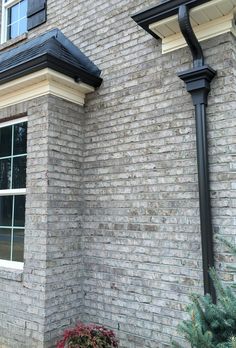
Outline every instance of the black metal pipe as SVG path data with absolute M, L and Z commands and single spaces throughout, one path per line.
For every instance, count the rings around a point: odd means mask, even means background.
M 203 270 L 204 290 L 205 294 L 208 293 L 212 296 L 215 302 L 215 291 L 213 283 L 209 275 L 209 268 L 214 267 L 213 239 L 212 227 L 211 208 L 210 201 L 209 182 L 208 159 L 207 127 L 206 120 L 206 104 L 196 104 L 195 107 L 196 131 L 197 150 L 198 166 L 199 199 L 200 213 L 201 234 L 202 248 L 202 254 Z
M 186 5 L 181 5 L 179 8 L 178 19 L 181 31 L 191 51 L 193 58 L 193 66 L 196 67 L 200 67 L 204 65 L 204 57 L 201 45 L 199 43 L 193 30 L 191 25 L 189 16 L 189 12 Z
M 210 201 L 209 176 L 208 151 L 206 110 L 208 95 L 210 88 L 210 84 L 216 73 L 213 69 L 206 65 L 204 65 L 204 58 L 202 49 L 193 31 L 189 17 L 189 11 L 186 5 L 182 5 L 179 9 L 179 22 L 182 33 L 191 51 L 193 58 L 193 66 L 195 67 L 178 75 L 186 84 L 187 91 L 192 95 L 193 103 L 195 107 L 196 129 L 197 154 L 198 170 L 199 199 L 200 215 L 201 237 L 204 287 L 204 292 L 210 294 L 214 302 L 216 301 L 215 289 L 211 278 L 209 274 L 209 268 L 214 267 L 213 233 L 212 228 L 211 206 Z

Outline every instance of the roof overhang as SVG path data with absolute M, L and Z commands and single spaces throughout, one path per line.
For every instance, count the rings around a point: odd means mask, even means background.
M 54 70 L 74 79 L 74 81 L 81 81 L 93 87 L 99 87 L 102 81 L 100 77 L 95 76 L 91 74 L 82 67 L 74 66 L 73 64 L 69 64 L 61 59 L 54 56 L 49 52 L 35 57 L 27 61 L 25 61 L 21 64 L 16 65 L 8 69 L 0 71 L 0 85 L 4 84 L 7 82 L 12 81 L 18 78 L 35 72 L 43 69 L 48 68 Z
M 235 23 L 235 18 L 236 0 L 171 0 L 133 15 L 132 18 L 144 29 L 153 36 L 162 40 L 162 52 L 165 53 L 178 49 L 187 45 L 180 31 L 178 20 L 178 10 L 181 5 L 186 5 L 190 10 L 190 20 L 195 33 L 199 41 L 202 41 L 227 32 L 231 32 L 236 36 Z
M 10 50 L 0 53 L 0 108 L 24 101 L 47 94 L 52 94 L 80 105 L 84 105 L 85 95 L 93 91 L 102 84 L 102 79 L 100 76 L 101 72 L 75 45 L 62 34 L 59 30 L 55 29 L 45 33 L 22 44 Z

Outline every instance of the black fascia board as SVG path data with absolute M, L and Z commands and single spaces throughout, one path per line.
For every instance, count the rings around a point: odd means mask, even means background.
M 186 5 L 190 9 L 197 6 L 201 5 L 210 1 L 211 0 L 169 0 L 165 2 L 158 5 L 154 7 L 149 8 L 143 11 L 137 13 L 131 16 L 132 19 L 140 26 L 154 37 L 158 39 L 159 37 L 153 32 L 149 29 L 149 25 L 150 25 L 161 20 L 165 19 L 178 14 L 179 7 L 182 5 Z
M 0 85 L 4 84 L 4 83 L 12 81 L 16 79 L 46 68 L 51 68 L 51 69 L 73 78 L 76 82 L 80 82 L 80 81 L 96 88 L 100 86 L 102 82 L 102 79 L 89 73 L 85 70 L 76 66 L 67 63 L 48 53 L 44 54 L 36 57 L 30 60 L 18 65 L 4 71 L 0 72 Z

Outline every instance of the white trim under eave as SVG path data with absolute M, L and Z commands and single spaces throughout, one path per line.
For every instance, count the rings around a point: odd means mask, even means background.
M 190 12 L 190 18 L 193 29 L 199 41 L 203 41 L 222 34 L 229 32 L 236 36 L 235 20 L 236 4 L 236 0 L 212 0 L 204 4 L 193 8 Z M 162 54 L 167 53 L 178 49 L 187 46 L 186 42 L 181 33 L 178 22 L 178 16 L 172 16 L 158 22 L 154 23 L 149 26 L 150 30 L 152 31 L 162 39 Z
M 41 70 L 1 85 L 0 86 L 0 109 L 9 106 L 36 98 L 45 95 L 53 95 L 69 101 L 79 105 L 84 105 L 85 97 L 86 94 L 94 91 L 94 88 L 84 83 L 77 83 L 71 78 L 65 75 L 48 68 L 46 68 Z

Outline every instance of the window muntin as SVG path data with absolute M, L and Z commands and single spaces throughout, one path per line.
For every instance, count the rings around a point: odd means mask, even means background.
M 24 237 L 25 219 L 26 166 L 27 150 L 26 151 L 27 139 L 27 119 L 22 119 L 17 122 L 15 121 L 11 124 L 0 124 L 0 260 L 23 262 Z
M 27 30 L 27 0 L 4 0 L 2 4 L 2 42 L 12 39 L 26 32 Z

